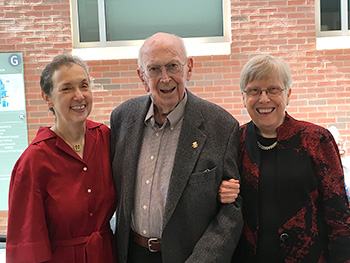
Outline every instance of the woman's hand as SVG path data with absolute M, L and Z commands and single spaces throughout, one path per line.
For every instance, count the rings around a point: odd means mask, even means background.
M 220 186 L 218 194 L 218 199 L 219 197 L 220 202 L 225 203 L 234 203 L 237 198 L 240 191 L 240 187 L 239 180 L 231 179 L 229 180 L 224 180 Z

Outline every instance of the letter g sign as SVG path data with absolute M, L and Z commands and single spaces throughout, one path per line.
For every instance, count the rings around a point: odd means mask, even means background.
M 15 67 L 21 64 L 21 58 L 20 56 L 16 54 L 12 54 L 11 56 L 10 54 L 9 61 L 10 65 L 14 66 Z

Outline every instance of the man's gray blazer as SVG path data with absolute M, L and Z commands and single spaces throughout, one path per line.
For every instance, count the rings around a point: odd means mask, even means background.
M 221 263 L 230 262 L 241 233 L 243 222 L 241 211 L 241 198 L 232 204 L 221 204 L 217 198 L 219 186 L 223 180 L 232 178 L 239 179 L 239 174 L 237 164 L 237 151 L 239 139 L 238 122 L 226 111 L 220 107 L 197 97 L 187 90 L 188 96 L 183 122 L 168 191 L 164 217 L 162 237 L 162 257 L 164 263 L 201 262 L 214 262 Z M 134 203 L 135 182 L 141 145 L 145 126 L 144 120 L 151 102 L 149 95 L 128 100 L 114 109 L 111 115 L 111 148 L 113 173 L 118 199 L 116 233 L 118 262 L 123 263 L 127 261 L 131 215 Z M 197 147 L 193 147 L 193 143 L 197 144 Z

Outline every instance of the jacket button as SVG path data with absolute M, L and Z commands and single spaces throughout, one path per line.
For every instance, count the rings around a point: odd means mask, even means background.
M 286 233 L 282 233 L 279 238 L 281 242 L 285 243 L 284 242 L 289 238 L 289 235 Z

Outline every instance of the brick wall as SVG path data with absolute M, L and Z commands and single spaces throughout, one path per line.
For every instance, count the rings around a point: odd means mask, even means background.
M 291 1 L 281 0 L 271 1 L 231 0 L 231 17 L 232 51 L 231 55 L 194 57 L 194 75 L 188 85 L 189 89 L 201 97 L 219 104 L 230 112 L 242 123 L 248 121 L 249 117 L 243 107 L 238 85 L 241 68 L 250 57 L 260 53 L 267 53 L 285 58 L 289 64 L 293 74 L 292 97 L 288 110 L 293 116 L 325 126 L 336 124 L 345 140 L 350 141 L 350 98 L 348 94 L 350 90 L 350 49 L 316 51 L 314 0 L 299 0 Z M 53 124 L 53 118 L 40 97 L 39 77 L 42 69 L 55 55 L 72 49 L 71 39 L 70 4 L 69 0 L 0 0 L 0 52 L 23 52 L 29 141 L 33 139 L 39 126 Z M 145 94 L 136 73 L 136 59 L 121 60 L 88 61 L 89 70 L 95 82 L 94 95 L 95 104 L 90 119 L 108 124 L 110 111 L 128 98 Z
M 238 84 L 241 68 L 249 58 L 257 54 L 266 53 L 283 57 L 289 64 L 293 74 L 292 97 L 288 110 L 294 117 L 316 123 L 325 127 L 336 124 L 341 134 L 348 143 L 348 153 L 350 144 L 350 53 L 350 49 L 325 50 L 317 51 L 315 33 L 315 0 L 279 0 L 271 1 L 249 0 L 231 0 L 231 19 L 232 47 L 231 55 L 194 57 L 194 75 L 188 86 L 190 90 L 201 97 L 221 105 L 237 118 L 242 124 L 250 120 L 243 106 Z M 29 142 L 33 139 L 39 126 L 52 125 L 54 119 L 41 99 L 39 81 L 41 71 L 45 65 L 55 55 L 72 49 L 71 39 L 70 6 L 69 0 L 0 0 L 0 52 L 23 52 L 24 60 L 24 73 L 28 122 Z M 88 67 L 95 82 L 94 93 L 94 107 L 90 119 L 108 124 L 111 110 L 125 100 L 145 93 L 136 74 L 137 62 L 135 58 L 130 60 L 116 60 L 88 61 Z

